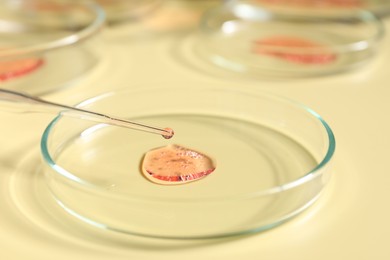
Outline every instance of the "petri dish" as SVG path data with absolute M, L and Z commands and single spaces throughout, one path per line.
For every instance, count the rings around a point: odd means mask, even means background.
M 0 5 L 0 83 L 2 87 L 34 94 L 45 94 L 73 84 L 90 72 L 98 65 L 102 55 L 101 50 L 102 40 L 99 34 L 104 25 L 105 19 L 104 11 L 98 6 L 92 3 L 70 3 L 54 1 L 31 0 L 33 1 L 6 1 Z
M 390 2 L 383 0 L 300 0 L 296 1 L 284 0 L 227 0 L 224 2 L 238 2 L 236 1 L 244 2 L 250 4 L 258 5 L 280 11 L 297 12 L 305 13 L 313 11 L 318 11 L 318 9 L 326 9 L 334 11 L 343 12 L 347 14 L 351 11 L 361 9 L 367 10 L 374 13 L 379 16 L 387 16 L 390 12 Z
M 125 22 L 137 20 L 142 18 L 159 7 L 163 2 L 160 0 L 96 0 L 97 3 L 102 6 L 106 13 L 107 17 L 107 22 L 111 25 L 119 24 Z M 73 0 L 72 0 L 74 2 L 78 2 Z
M 111 24 L 109 32 L 111 37 L 118 37 L 120 40 L 123 36 L 127 37 L 130 36 L 135 38 L 154 37 L 159 37 L 171 33 L 196 30 L 197 27 L 204 11 L 210 8 L 221 4 L 219 0 L 183 0 L 181 1 L 160 1 L 159 5 L 156 2 L 156 7 L 147 12 L 140 14 L 133 18 L 120 20 L 117 22 L 111 22 Z M 125 1 L 129 10 L 132 5 L 139 5 L 141 6 L 149 1 Z M 118 10 L 113 10 L 113 16 L 117 15 L 116 12 L 122 13 Z M 102 6 L 107 10 L 111 7 Z M 115 0 L 111 4 L 116 5 Z M 122 11 L 125 12 L 125 7 L 123 7 Z M 138 9 L 135 6 L 134 9 Z
M 275 78 L 290 77 L 305 77 L 332 74 L 350 70 L 363 65 L 373 57 L 380 48 L 380 43 L 385 33 L 384 25 L 379 17 L 367 11 L 359 10 L 354 10 L 347 13 L 332 9 L 315 9 L 309 12 L 297 12 L 268 9 L 260 5 L 249 4 L 245 1 L 230 1 L 221 7 L 210 10 L 204 16 L 200 24 L 199 37 L 193 48 L 200 57 L 212 64 L 235 72 Z
M 272 228 L 290 219 L 307 208 L 318 198 L 331 176 L 330 163 L 335 150 L 335 140 L 331 128 L 317 113 L 302 105 L 278 96 L 257 91 L 244 91 L 229 87 L 209 86 L 200 86 L 195 88 L 177 87 L 149 87 L 137 90 L 119 90 L 94 97 L 79 104 L 83 108 L 107 113 L 127 118 L 143 124 L 169 126 L 175 130 L 174 138 L 168 140 L 157 135 L 89 122 L 60 115 L 51 122 L 43 133 L 41 143 L 45 180 L 53 197 L 65 212 L 96 228 L 128 234 L 159 238 L 182 239 L 217 238 L 258 232 Z M 157 147 L 165 146 L 172 143 L 185 146 L 206 154 L 215 160 L 216 169 L 205 178 L 179 185 L 162 185 L 151 182 L 143 176 L 141 166 L 144 154 Z

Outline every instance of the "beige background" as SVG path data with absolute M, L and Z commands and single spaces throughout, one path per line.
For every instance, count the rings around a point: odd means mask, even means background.
M 198 17 L 198 13 L 193 13 L 181 22 L 182 28 L 173 28 L 167 17 L 173 18 L 179 7 L 172 5 L 166 14 L 162 11 L 142 25 L 149 29 L 153 29 L 156 34 L 151 35 L 144 29 L 141 37 L 138 28 L 131 26 L 106 31 L 104 35 L 107 41 L 106 54 L 99 68 L 71 88 L 46 96 L 50 100 L 72 104 L 101 92 L 118 88 L 135 88 L 147 84 L 170 83 L 197 81 L 201 84 L 209 83 L 270 91 L 300 101 L 320 113 L 333 128 L 337 141 L 337 146 L 331 182 L 318 202 L 305 212 L 288 223 L 267 232 L 249 236 L 219 241 L 174 242 L 133 238 L 124 238 L 102 232 L 95 235 L 88 235 L 88 228 L 71 225 L 69 221 L 58 218 L 56 214 L 44 210 L 33 184 L 36 180 L 36 173 L 40 163 L 39 152 L 39 141 L 42 131 L 53 116 L 41 114 L 13 114 L 0 111 L 0 259 L 7 259 L 223 259 L 314 259 L 318 260 L 333 259 L 390 259 L 390 210 L 389 206 L 390 190 L 390 169 L 389 164 L 390 148 L 390 82 L 389 78 L 390 54 L 388 50 L 390 37 L 386 38 L 376 58 L 363 68 L 349 73 L 317 78 L 277 82 L 256 80 L 246 77 L 238 77 L 218 70 L 205 73 L 186 60 L 186 45 L 193 36 L 193 30 L 187 30 Z

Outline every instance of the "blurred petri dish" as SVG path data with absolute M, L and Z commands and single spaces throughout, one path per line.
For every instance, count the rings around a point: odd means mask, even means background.
M 105 19 L 104 11 L 97 5 L 83 2 L 70 4 L 65 2 L 32 0 L 33 1 L 4 1 L 0 6 L 0 83 L 2 87 L 35 94 L 45 94 L 69 86 L 92 70 L 99 62 L 101 58 L 101 42 L 100 32 L 104 25 Z
M 156 135 L 60 116 L 53 120 L 43 133 L 41 145 L 46 183 L 58 204 L 68 213 L 78 219 L 98 228 L 127 234 L 161 238 L 184 239 L 215 238 L 254 233 L 272 228 L 288 220 L 304 210 L 318 198 L 331 176 L 330 164 L 335 148 L 335 140 L 331 129 L 320 116 L 307 107 L 274 95 L 255 91 L 241 91 L 228 87 L 199 85 L 195 88 L 153 87 L 149 88 L 111 92 L 89 99 L 78 106 L 128 118 L 143 124 L 169 126 L 175 130 L 175 136 L 168 140 Z M 142 175 L 141 163 L 145 153 L 157 147 L 165 146 L 171 143 L 182 145 L 211 156 L 216 164 L 216 169 L 207 177 L 180 185 L 159 185 L 148 180 Z
M 162 0 L 94 0 L 102 6 L 106 13 L 107 17 L 107 22 L 111 25 L 113 25 L 125 22 L 138 20 L 146 16 L 151 12 L 158 8 L 162 4 Z M 78 2 L 73 0 L 69 1 Z
M 380 19 L 370 12 L 360 10 L 352 11 L 347 15 L 343 12 L 327 9 L 316 9 L 310 12 L 296 14 L 291 12 L 272 12 L 272 9 L 266 9 L 259 6 L 247 4 L 246 1 L 232 1 L 221 7 L 213 9 L 206 13 L 201 21 L 199 39 L 193 48 L 199 57 L 220 67 L 238 72 L 277 78 L 286 77 L 302 77 L 323 75 L 336 73 L 352 69 L 366 63 L 379 49 L 380 42 L 385 33 L 384 25 Z
M 267 8 L 271 8 L 276 11 L 280 11 L 297 12 L 305 13 L 313 11 L 317 11 L 320 9 L 326 9 L 334 11 L 343 12 L 347 14 L 351 11 L 356 10 L 362 9 L 367 10 L 374 13 L 379 16 L 387 16 L 390 12 L 390 2 L 386 0 L 225 0 L 225 2 L 240 2 L 249 4 L 262 6 Z
M 153 15 L 143 20 L 142 23 L 145 27 L 155 32 L 160 32 L 164 33 L 178 31 L 183 31 L 196 29 L 202 16 L 204 12 L 210 8 L 221 5 L 220 0 L 183 0 L 179 1 L 166 1 L 161 9 Z
M 134 19 L 128 19 L 121 22 L 114 23 L 112 22 L 109 30 L 110 36 L 119 40 L 123 37 L 142 38 L 146 38 L 163 36 L 171 33 L 186 32 L 196 30 L 200 19 L 205 11 L 212 7 L 218 6 L 221 4 L 220 0 L 182 0 L 180 1 L 161 1 L 164 3 L 156 4 L 156 8 L 139 16 Z M 127 3 L 132 3 L 132 1 L 127 1 Z M 145 1 L 135 1 L 143 3 Z

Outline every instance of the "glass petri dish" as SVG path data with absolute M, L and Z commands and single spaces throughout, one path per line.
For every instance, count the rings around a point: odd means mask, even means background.
M 380 42 L 386 32 L 381 19 L 368 11 L 356 10 L 346 13 L 331 9 L 318 9 L 308 12 L 295 13 L 290 11 L 277 11 L 265 8 L 259 5 L 248 4 L 244 1 L 231 1 L 219 8 L 212 9 L 205 14 L 200 24 L 199 40 L 194 47 L 195 52 L 203 59 L 225 69 L 248 74 L 268 76 L 276 78 L 285 77 L 302 77 L 323 75 L 336 73 L 352 69 L 366 63 L 378 51 Z
M 110 92 L 82 102 L 79 107 L 123 117 L 144 124 L 173 127 L 176 136 L 168 140 L 157 135 L 61 116 L 54 119 L 44 131 L 41 142 L 45 180 L 56 202 L 68 213 L 82 221 L 97 228 L 135 235 L 162 238 L 183 239 L 216 238 L 259 232 L 277 226 L 303 211 L 317 199 L 328 182 L 331 172 L 329 168 L 335 149 L 335 140 L 331 129 L 321 117 L 309 108 L 284 98 L 261 92 L 243 91 L 227 88 L 199 86 L 195 89 L 183 88 L 150 88 Z M 179 185 L 162 185 L 151 182 L 141 174 L 141 164 L 144 154 L 149 150 L 169 144 L 178 144 L 204 153 L 212 157 L 217 165 L 215 171 L 203 179 Z
M 2 87 L 35 94 L 45 94 L 72 84 L 93 69 L 99 62 L 101 58 L 101 43 L 100 32 L 104 25 L 105 17 L 104 11 L 97 5 L 90 3 L 68 3 L 56 1 L 49 1 L 34 0 L 30 1 L 6 1 L 0 5 L 0 62 L 0 83 Z
M 318 11 L 318 9 L 329 9 L 329 10 L 347 13 L 354 10 L 362 9 L 367 10 L 374 13 L 379 16 L 387 16 L 390 12 L 390 2 L 385 0 L 297 0 L 293 1 L 289 0 L 225 0 L 225 2 L 235 2 L 239 1 L 254 5 L 258 5 L 269 8 L 279 11 L 298 12 L 305 13 L 313 11 Z
M 158 8 L 162 4 L 162 0 L 96 0 L 96 2 L 102 6 L 106 13 L 107 17 L 107 22 L 111 25 L 119 24 L 123 22 L 138 20 Z M 70 1 L 78 2 L 74 0 Z

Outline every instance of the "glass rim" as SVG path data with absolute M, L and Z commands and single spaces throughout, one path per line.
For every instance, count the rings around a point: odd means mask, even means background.
M 64 37 L 47 42 L 43 43 L 35 44 L 30 46 L 26 46 L 13 48 L 0 49 L 0 58 L 10 58 L 16 56 L 20 56 L 43 52 L 65 47 L 70 46 L 76 44 L 93 36 L 98 33 L 100 29 L 102 29 L 106 21 L 106 15 L 104 9 L 99 5 L 92 2 L 79 2 L 75 3 L 67 2 L 58 2 L 63 6 L 81 6 L 86 8 L 94 14 L 94 18 L 87 25 L 83 27 L 78 31 Z

